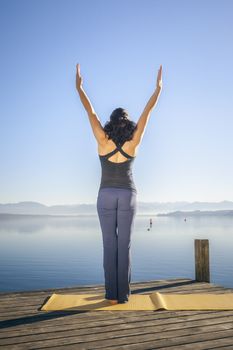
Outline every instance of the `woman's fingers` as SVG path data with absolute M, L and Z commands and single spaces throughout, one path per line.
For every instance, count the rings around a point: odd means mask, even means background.
M 76 86 L 79 87 L 82 85 L 83 81 L 83 80 L 80 74 L 80 64 L 78 64 L 80 63 L 76 64 L 77 71 L 76 78 Z
M 162 89 L 162 65 L 160 65 L 160 67 L 158 71 L 157 80 L 157 86 L 160 86 Z
M 159 76 L 161 76 L 162 72 L 162 65 L 160 65 L 159 72 Z
M 159 71 L 159 74 L 161 74 L 162 70 L 162 65 L 160 65 L 160 67 L 158 71 Z
M 82 76 L 80 74 L 80 64 L 79 63 L 76 65 L 77 71 L 78 76 Z
M 78 74 L 80 75 L 80 65 L 79 62 L 76 66 Z

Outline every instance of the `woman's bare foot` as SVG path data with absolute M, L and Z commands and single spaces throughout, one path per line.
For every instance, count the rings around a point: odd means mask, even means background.
M 108 299 L 111 305 L 114 305 L 118 303 L 118 300 L 116 300 Z

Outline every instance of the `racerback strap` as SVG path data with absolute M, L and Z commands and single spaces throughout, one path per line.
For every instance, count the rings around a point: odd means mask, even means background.
M 123 143 L 121 147 L 120 144 L 117 144 L 117 146 L 114 150 L 107 154 L 102 156 L 103 157 L 107 158 L 107 159 L 114 154 L 119 151 L 127 158 L 131 159 L 135 157 L 131 156 L 124 151 L 123 152 L 122 147 L 124 143 Z

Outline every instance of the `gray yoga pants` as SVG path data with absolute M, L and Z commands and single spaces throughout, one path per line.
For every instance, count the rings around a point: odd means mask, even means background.
M 131 293 L 130 289 L 131 273 L 131 238 L 134 226 L 134 221 L 137 208 L 137 193 L 130 189 L 111 187 L 99 189 L 97 200 L 97 210 L 101 228 L 103 240 L 103 264 L 105 280 L 105 299 L 116 299 L 119 301 L 128 301 L 128 298 Z

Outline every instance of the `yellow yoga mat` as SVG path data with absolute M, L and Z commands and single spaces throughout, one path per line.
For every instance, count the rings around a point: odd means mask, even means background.
M 47 302 L 41 308 L 43 311 L 72 309 L 79 310 L 155 310 L 163 309 L 168 310 L 233 310 L 233 293 L 227 293 L 215 294 L 211 293 L 175 294 L 168 294 L 156 292 L 151 294 L 130 294 L 128 303 L 111 305 L 101 294 L 59 294 L 53 293 Z

